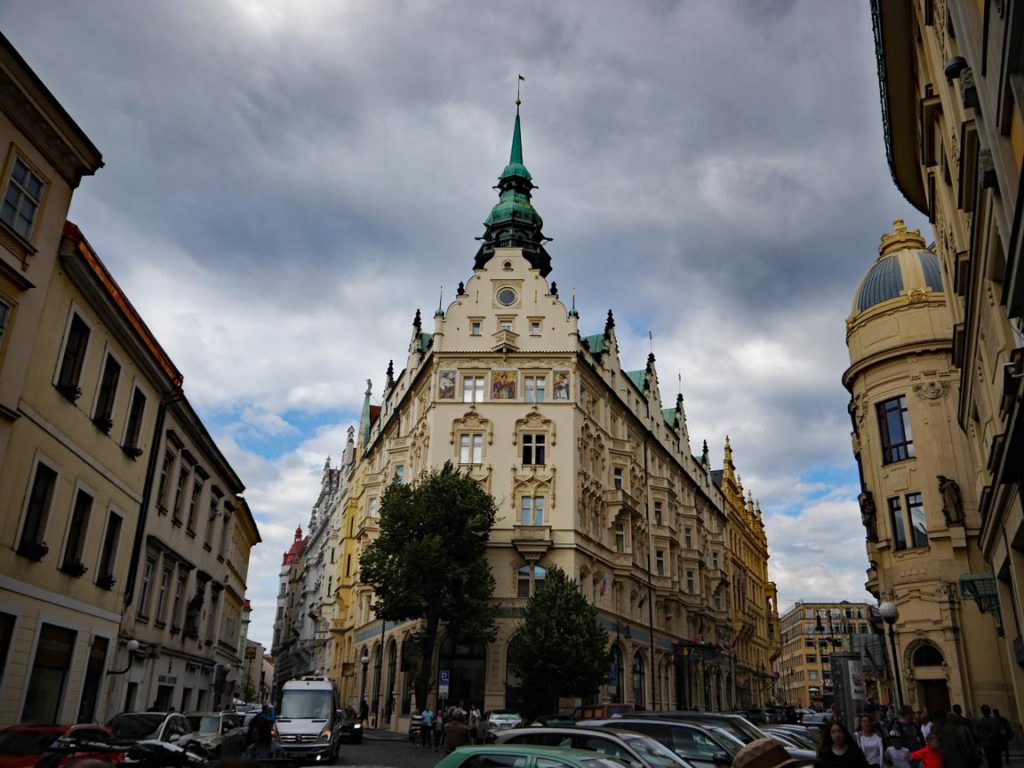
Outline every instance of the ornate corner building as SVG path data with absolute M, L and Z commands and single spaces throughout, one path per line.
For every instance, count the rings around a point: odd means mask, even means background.
M 507 652 L 526 602 L 555 564 L 574 577 L 598 610 L 612 641 L 609 680 L 595 699 L 647 708 L 726 708 L 767 703 L 773 694 L 772 662 L 779 652 L 775 589 L 767 577 L 767 544 L 759 508 L 739 483 L 728 447 L 725 469 L 713 473 L 706 444 L 702 455 L 692 455 L 682 396 L 663 409 L 654 355 L 640 371 L 622 368 L 612 312 L 592 334 L 581 332 L 579 312 L 559 296 L 540 216 L 532 204 L 533 180 L 523 161 L 520 117 L 516 114 L 510 159 L 498 182 L 499 199 L 487 218 L 471 278 L 459 285 L 453 302 L 426 320 L 416 311 L 404 366 L 387 365 L 381 405 L 374 405 L 369 381 L 358 427 L 350 437 L 329 519 L 338 532 L 331 594 L 322 598 L 320 617 L 330 631 L 321 667 L 339 683 L 344 701 L 357 708 L 365 697 L 372 721 L 402 729 L 411 710 L 416 622 L 383 624 L 374 617 L 371 590 L 358 582 L 358 556 L 378 534 L 380 498 L 390 481 L 414 482 L 423 473 L 450 460 L 496 498 L 500 517 L 491 533 L 488 552 L 500 611 L 497 639 L 488 646 L 468 646 L 440 637 L 437 663 L 452 673 L 448 698 L 491 708 L 520 705 L 519 683 L 507 668 Z M 289 615 L 297 586 L 291 575 L 302 558 L 318 557 L 300 533 L 284 561 L 276 645 L 282 648 L 301 636 Z M 299 672 L 278 659 L 277 684 Z
M 1024 559 L 1018 545 L 1024 535 L 1021 495 L 1024 461 L 1024 246 L 1022 226 L 1021 164 L 1024 159 L 1024 95 L 1019 86 L 1024 66 L 1024 3 L 1007 0 L 871 0 L 887 155 L 894 182 L 913 206 L 926 215 L 934 229 L 934 252 L 943 285 L 928 284 L 943 295 L 951 328 L 941 332 L 949 348 L 936 356 L 935 371 L 943 370 L 941 357 L 949 363 L 948 394 L 940 391 L 942 380 L 919 382 L 934 399 L 921 401 L 909 390 L 907 402 L 949 406 L 949 432 L 963 434 L 947 439 L 965 442 L 956 469 L 962 474 L 941 473 L 957 483 L 966 523 L 948 526 L 952 532 L 962 527 L 973 548 L 973 524 L 984 563 L 962 562 L 974 570 L 946 573 L 948 581 L 960 576 L 960 583 L 949 587 L 951 606 L 973 603 L 986 612 L 985 622 L 997 625 L 999 654 L 1009 662 L 1006 670 L 1019 710 L 1024 694 L 1024 601 Z M 937 480 L 930 476 L 921 491 L 933 496 L 927 522 L 947 527 L 939 508 Z M 886 501 L 876 499 L 882 517 Z M 965 679 L 964 696 L 972 695 Z
M 894 622 L 895 700 L 934 710 L 959 702 L 973 712 L 984 702 L 1004 709 L 1012 700 L 1005 649 L 998 641 L 996 620 L 982 615 L 972 601 L 960 600 L 957 577 L 987 569 L 977 542 L 982 525 L 975 493 L 967 438 L 956 424 L 956 398 L 961 374 L 951 363 L 952 327 L 939 260 L 920 235 L 897 220 L 893 232 L 883 235 L 878 256 L 860 283 L 846 327 L 851 364 L 843 378 L 851 397 L 852 440 L 861 480 L 860 506 L 870 564 L 866 588 L 878 599 L 895 604 L 898 613 Z

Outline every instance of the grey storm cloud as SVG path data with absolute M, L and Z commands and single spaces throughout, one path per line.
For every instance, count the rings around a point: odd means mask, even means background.
M 433 310 L 441 284 L 450 300 L 456 282 L 468 278 L 483 220 L 497 197 L 491 188 L 508 157 L 516 73 L 523 73 L 524 147 L 563 299 L 575 288 L 584 329 L 601 330 L 606 309 L 615 309 L 625 363 L 641 368 L 653 332 L 663 395 L 672 399 L 680 371 L 694 451 L 706 437 L 718 463 L 724 434 L 731 434 L 745 483 L 761 491 L 763 505 L 797 506 L 800 515 L 850 513 L 848 488 L 825 503 L 807 473 L 852 467 L 841 374 L 845 366 L 844 323 L 857 282 L 872 260 L 878 237 L 896 215 L 920 225 L 891 183 L 885 163 L 868 3 L 809 0 L 650 0 L 646 2 L 281 2 L 273 0 L 182 0 L 172 3 L 36 1 L 0 5 L 0 24 L 7 36 L 104 153 L 106 167 L 77 192 L 71 212 L 186 374 L 186 387 L 203 412 L 230 416 L 220 435 L 237 464 L 251 471 L 249 501 L 269 532 L 260 564 L 274 562 L 313 501 L 323 454 L 340 452 L 343 424 L 326 425 L 281 457 L 257 457 L 242 437 L 262 430 L 271 437 L 290 434 L 287 413 L 354 412 L 368 376 L 379 380 L 389 358 L 401 364 L 414 309 Z M 781 573 L 794 574 L 801 527 L 779 518 L 777 551 L 790 554 Z M 255 585 L 257 604 L 272 605 L 274 585 Z M 843 584 L 861 584 L 863 565 L 844 572 Z

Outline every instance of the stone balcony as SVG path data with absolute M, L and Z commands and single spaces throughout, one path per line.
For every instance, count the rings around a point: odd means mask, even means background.
M 532 562 L 540 559 L 553 544 L 551 526 L 514 525 L 512 533 L 512 544 L 520 555 L 526 560 Z

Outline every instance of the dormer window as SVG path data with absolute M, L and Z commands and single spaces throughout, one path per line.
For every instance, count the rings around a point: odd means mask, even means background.
M 478 321 L 473 321 L 470 326 L 471 336 L 481 336 L 481 323 Z

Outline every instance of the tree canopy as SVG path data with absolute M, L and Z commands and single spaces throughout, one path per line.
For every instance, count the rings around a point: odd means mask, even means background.
M 364 551 L 360 559 L 360 580 L 373 588 L 377 599 L 375 611 L 380 619 L 395 621 L 422 619 L 424 623 L 416 638 L 420 661 L 415 686 L 417 706 L 422 710 L 434 678 L 432 662 L 440 626 L 443 622 L 450 637 L 460 642 L 489 641 L 494 638 L 496 609 L 492 602 L 495 583 L 486 557 L 487 541 L 498 511 L 494 500 L 476 481 L 462 474 L 449 462 L 410 485 L 395 481 L 383 493 L 380 505 L 380 534 Z
M 580 592 L 576 583 L 557 567 L 551 567 L 543 583 L 530 598 L 517 634 L 509 647 L 509 662 L 514 673 L 519 677 L 529 714 L 534 715 L 557 711 L 558 698 L 565 696 L 585 697 L 594 694 L 607 679 L 610 660 L 607 631 L 599 625 L 597 608 L 588 602 Z

